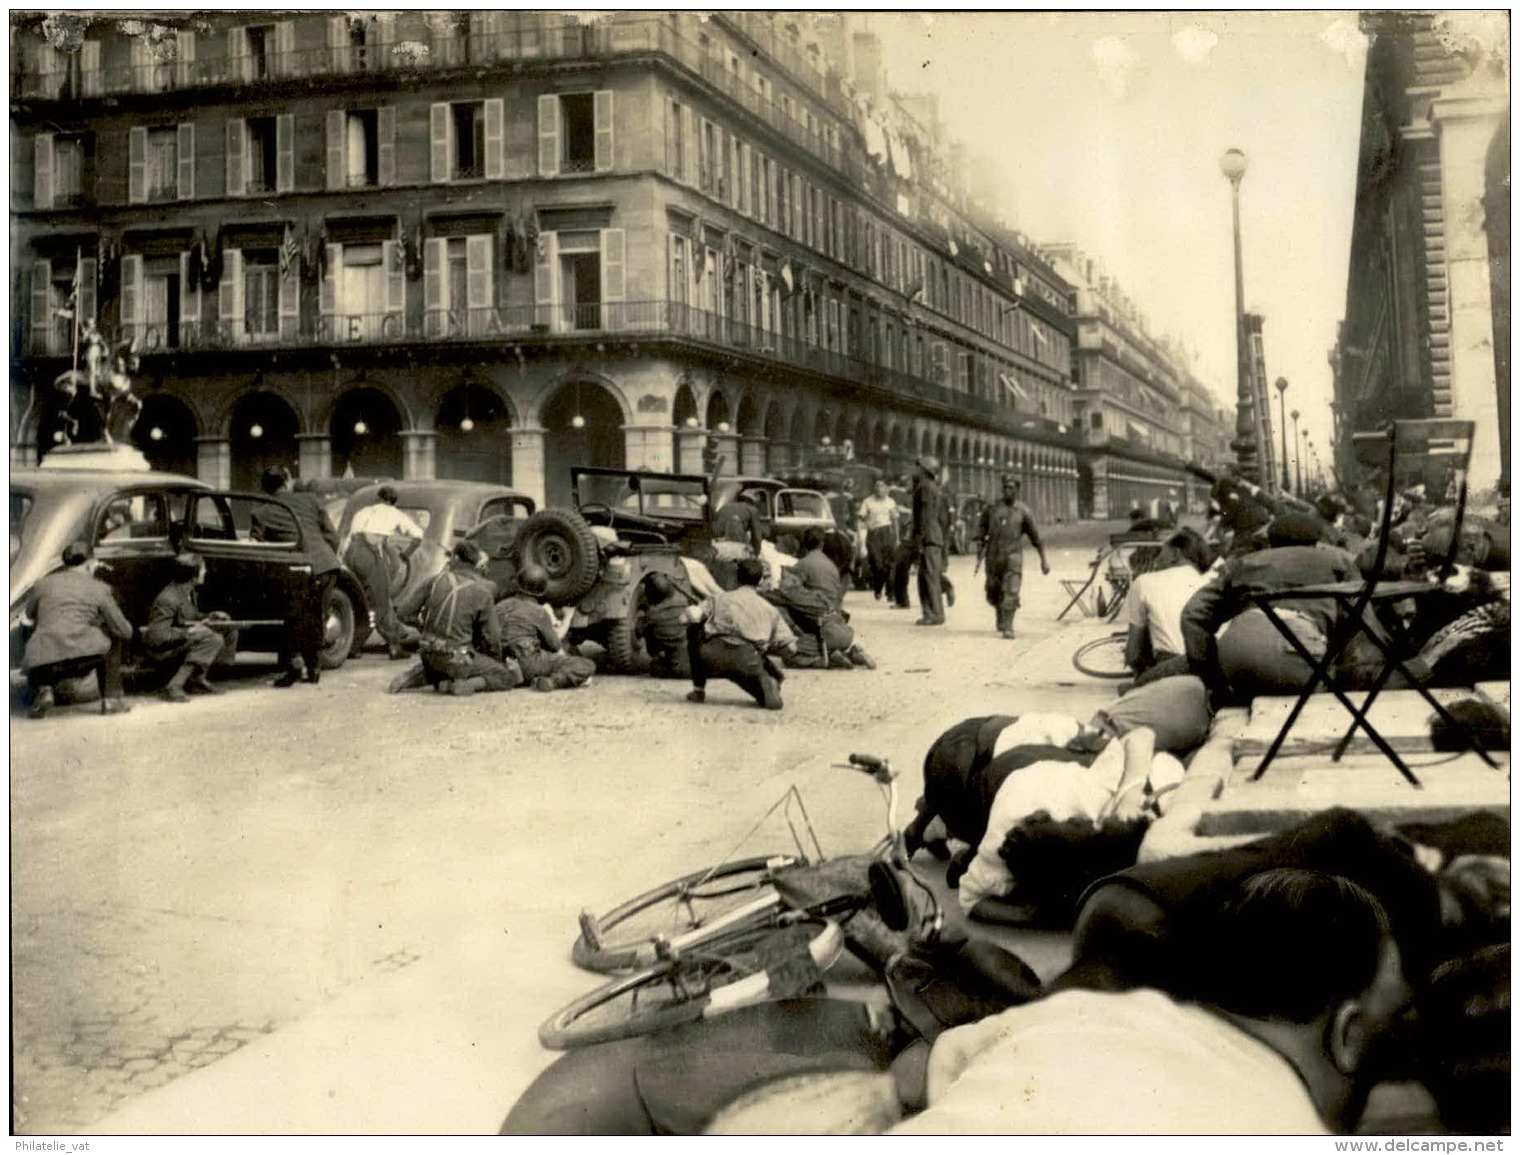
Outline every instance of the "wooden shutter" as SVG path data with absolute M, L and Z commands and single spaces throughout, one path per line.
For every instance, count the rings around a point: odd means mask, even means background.
M 596 172 L 608 172 L 613 170 L 615 161 L 614 142 L 614 94 L 612 90 L 597 90 L 594 95 L 594 167 Z
M 83 95 L 88 96 L 99 95 L 101 90 L 100 45 L 98 41 L 86 40 L 81 45 L 81 78 Z
M 502 98 L 491 98 L 484 101 L 484 116 L 485 120 L 484 137 L 484 174 L 487 179 L 501 179 L 504 171 L 504 102 Z
M 383 247 L 383 253 L 387 278 L 386 312 L 388 316 L 403 314 L 405 308 L 404 265 L 400 241 L 386 241 Z M 399 322 L 393 322 L 391 327 L 397 331 L 382 330 L 385 336 L 400 336 Z
M 147 129 L 143 127 L 134 127 L 129 130 L 129 182 L 128 197 L 129 203 L 144 203 L 146 199 L 146 155 Z
M 664 170 L 666 174 L 676 179 L 680 179 L 679 162 L 676 148 L 680 129 L 680 107 L 672 100 L 666 97 L 664 122 L 665 136 L 665 159 Z
M 538 96 L 538 124 L 539 172 L 541 176 L 557 175 L 560 170 L 560 108 L 558 95 L 551 94 Z
M 464 304 L 471 310 L 488 308 L 491 304 L 491 238 L 486 235 L 466 237 L 467 298 Z M 451 302 L 452 306 L 457 308 L 459 303 Z
M 188 30 L 178 30 L 176 34 L 176 61 L 175 72 L 177 85 L 182 88 L 192 86 L 196 81 L 197 75 L 195 67 L 196 59 L 196 51 L 195 32 Z
M 196 161 L 195 138 L 195 125 L 191 121 L 177 125 L 177 199 L 182 201 L 195 199 L 195 169 Z
M 623 327 L 626 280 L 625 257 L 625 234 L 623 229 L 604 229 L 600 231 L 601 251 L 601 299 L 603 306 L 602 324 L 604 328 L 619 329 Z
M 332 319 L 338 310 L 337 289 L 342 261 L 342 244 L 328 242 L 324 247 L 325 265 L 319 291 L 319 313 L 328 320 L 328 334 L 331 339 L 335 328 Z
M 228 340 L 235 344 L 242 344 L 246 335 L 242 252 L 236 249 L 226 249 L 223 255 L 223 269 L 218 291 L 218 316 Z
M 445 182 L 449 180 L 453 167 L 452 158 L 453 144 L 450 120 L 450 105 L 439 101 L 430 106 L 431 178 L 433 182 Z
M 200 343 L 202 297 L 198 282 L 193 284 L 189 273 L 190 257 L 189 252 L 180 252 L 179 257 L 180 299 L 180 347 L 192 347 Z
M 276 192 L 285 193 L 294 191 L 294 115 L 289 113 L 276 116 Z
M 696 120 L 693 110 L 687 107 L 681 108 L 684 172 L 677 175 L 689 185 L 696 186 L 698 182 L 698 162 L 700 145 L 696 135 Z
M 128 339 L 138 336 L 136 329 L 139 323 L 139 306 L 143 276 L 143 258 L 140 254 L 124 255 L 121 261 L 119 304 L 121 330 Z
M 246 196 L 246 122 L 240 118 L 230 118 L 227 123 L 226 172 L 226 195 L 230 197 Z
M 287 343 L 293 342 L 298 336 L 300 291 L 299 280 L 299 262 L 291 259 L 281 273 L 278 286 L 279 337 L 281 341 Z
M 51 282 L 51 260 L 39 260 L 32 264 L 31 302 L 32 352 L 48 352 L 52 327 Z M 123 271 L 123 290 L 127 280 Z
M 342 110 L 329 110 L 326 115 L 326 187 L 330 190 L 343 188 L 346 184 L 346 123 L 347 113 Z
M 76 310 L 81 322 L 97 319 L 97 276 L 98 264 L 96 258 L 81 258 L 78 264 L 76 302 Z
M 246 29 L 242 27 L 233 27 L 228 29 L 228 57 L 232 80 L 245 81 L 251 79 L 251 61 L 249 56 Z
M 52 133 L 39 133 L 34 139 L 34 185 L 33 208 L 46 209 L 53 207 L 54 197 L 54 139 Z
M 444 299 L 445 285 L 442 273 L 443 269 L 446 240 L 439 238 L 426 240 L 424 247 L 424 307 L 429 314 L 446 310 L 447 304 Z
M 332 70 L 336 73 L 341 74 L 351 71 L 351 61 L 350 44 L 348 36 L 348 17 L 339 15 L 328 17 L 328 43 Z
M 553 326 L 557 293 L 557 234 L 552 231 L 539 234 L 535 270 L 535 299 L 537 324 Z
M 294 21 L 278 21 L 275 26 L 275 56 L 271 69 L 272 75 L 288 77 L 301 75 L 306 72 L 317 70 L 303 68 L 301 59 L 296 54 L 295 46 Z
M 377 162 L 377 179 L 382 188 L 396 183 L 396 110 L 394 106 L 383 106 L 378 110 L 377 119 L 378 153 Z

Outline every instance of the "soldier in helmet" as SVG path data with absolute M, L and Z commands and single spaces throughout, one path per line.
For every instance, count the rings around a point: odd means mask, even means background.
M 496 612 L 501 624 L 504 647 L 536 690 L 543 691 L 580 687 L 588 683 L 595 669 L 592 659 L 566 653 L 561 642 L 570 622 L 568 616 L 558 624 L 544 603 L 548 585 L 548 573 L 540 566 L 531 563 L 523 566 L 516 578 L 517 593 L 497 603 Z

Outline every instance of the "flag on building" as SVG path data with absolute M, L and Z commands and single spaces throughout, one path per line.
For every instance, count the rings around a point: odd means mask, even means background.
M 923 282 L 921 280 L 914 283 L 909 293 L 908 299 L 909 303 L 921 303 L 924 299 L 925 294 Z
M 788 297 L 795 292 L 795 283 L 794 274 L 789 260 L 783 263 L 780 272 L 781 279 L 785 287 Z
M 284 236 L 279 255 L 279 264 L 281 276 L 285 277 L 290 275 L 292 267 L 297 267 L 301 256 L 301 247 L 296 238 L 294 229 L 288 224 L 284 231 Z
M 998 376 L 1002 384 L 1020 399 L 1027 401 L 1028 397 L 1026 390 L 1022 387 L 1016 379 L 1009 376 L 1008 374 L 1000 372 Z

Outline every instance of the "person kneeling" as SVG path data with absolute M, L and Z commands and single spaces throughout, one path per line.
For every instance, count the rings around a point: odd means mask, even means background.
M 579 687 L 588 683 L 596 665 L 591 659 L 566 653 L 561 642 L 571 620 L 568 615 L 558 624 L 543 603 L 548 585 L 548 573 L 536 564 L 523 565 L 516 579 L 517 593 L 497 604 L 505 647 L 520 667 L 525 678 L 530 679 L 535 690 L 544 691 Z
M 205 568 L 202 559 L 194 553 L 183 553 L 174 559 L 171 582 L 155 597 L 143 635 L 150 656 L 158 665 L 174 668 L 161 696 L 170 702 L 186 703 L 190 694 L 215 694 L 220 692 L 207 679 L 212 666 L 230 664 L 235 656 L 238 637 L 237 631 L 229 627 L 227 614 L 218 611 L 204 615 L 198 606 L 197 589 L 204 580 Z
M 487 559 L 473 542 L 463 541 L 456 544 L 446 569 L 424 585 L 397 612 L 409 618 L 421 602 L 421 626 L 420 661 L 392 682 L 388 689 L 392 693 L 429 683 L 438 691 L 465 697 L 479 691 L 506 691 L 523 684 L 523 672 L 514 660 L 495 657 L 502 652 L 501 633 L 494 605 L 495 586 L 480 573 Z
M 794 651 L 797 640 L 777 609 L 762 598 L 757 590 L 764 576 L 764 566 L 758 559 L 746 558 L 737 563 L 738 588 L 723 593 L 691 611 L 694 623 L 687 634 L 694 689 L 687 695 L 690 702 L 704 702 L 708 676 L 724 677 L 744 689 L 765 709 L 780 710 L 783 706 L 779 687 L 785 673 L 773 655 Z

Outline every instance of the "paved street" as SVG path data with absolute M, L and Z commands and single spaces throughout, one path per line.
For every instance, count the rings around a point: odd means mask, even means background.
M 381 689 L 400 668 L 371 653 L 310 687 L 270 689 L 265 666 L 245 666 L 224 696 L 182 707 L 143 698 L 125 719 L 103 719 L 84 706 L 37 723 L 13 714 L 11 748 L 14 1130 L 27 1135 L 99 1129 L 157 1132 L 477 1132 L 494 1129 L 514 1097 L 551 1058 L 535 1044 L 537 1022 L 591 982 L 567 962 L 577 914 L 723 855 L 796 782 L 826 851 L 858 852 L 880 836 L 880 809 L 871 786 L 828 765 L 852 749 L 894 757 L 912 801 L 926 744 L 947 725 L 973 713 L 1060 709 L 1084 715 L 1114 693 L 1071 669 L 1070 651 L 1105 627 L 1052 622 L 1064 599 L 1057 577 L 1082 574 L 1107 525 L 1057 530 L 1047 579 L 1030 552 L 1017 641 L 998 640 L 969 557 L 950 559 L 959 597 L 944 630 L 916 629 L 914 617 L 854 592 L 846 602 L 878 671 L 791 673 L 781 714 L 758 710 L 728 683 L 713 683 L 705 707 L 684 702 L 685 683 L 608 677 L 579 692 L 487 696 L 464 702 L 424 693 L 390 697 Z M 783 827 L 767 826 L 750 845 L 753 852 L 789 845 Z

